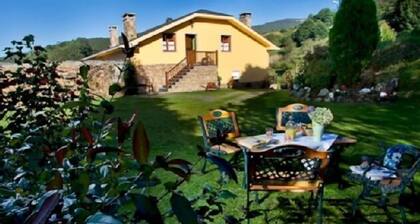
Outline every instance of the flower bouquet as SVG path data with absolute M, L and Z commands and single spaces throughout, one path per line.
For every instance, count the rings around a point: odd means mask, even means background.
M 315 141 L 321 141 L 322 136 L 324 131 L 324 127 L 332 122 L 333 118 L 333 115 L 330 109 L 326 108 L 318 107 L 316 109 L 311 112 L 308 113 L 308 114 L 312 121 L 313 135 Z

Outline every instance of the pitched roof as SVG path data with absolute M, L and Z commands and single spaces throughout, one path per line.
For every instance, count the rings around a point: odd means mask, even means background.
M 201 9 L 200 9 L 180 17 L 171 20 L 161 24 L 148 29 L 142 32 L 137 35 L 138 37 L 143 36 L 148 34 L 165 26 L 167 26 L 171 24 L 181 20 L 187 17 L 197 13 L 201 14 L 205 14 L 219 16 L 227 16 L 234 17 L 231 15 L 217 12 Z
M 191 19 L 201 16 L 202 17 L 209 17 L 231 21 L 232 25 L 234 25 L 244 30 L 253 36 L 259 41 L 265 45 L 268 50 L 278 50 L 278 47 L 252 29 L 236 19 L 234 16 L 227 14 L 201 9 L 175 19 L 166 22 L 157 26 L 153 27 L 138 34 L 136 39 L 130 41 L 130 44 L 133 46 L 147 39 L 163 32 Z M 89 56 L 81 60 L 88 60 L 96 57 L 102 55 L 111 54 L 122 49 L 124 45 L 119 45 L 119 46 L 101 51 L 95 54 Z

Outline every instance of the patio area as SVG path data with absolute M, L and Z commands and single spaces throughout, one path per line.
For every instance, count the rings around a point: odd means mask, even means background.
M 140 118 L 144 123 L 151 142 L 151 156 L 172 152 L 174 157 L 184 158 L 192 162 L 198 161 L 194 168 L 195 176 L 186 184 L 181 186 L 181 190 L 192 195 L 199 195 L 204 186 L 218 188 L 216 182 L 219 178 L 219 174 L 213 165 L 208 166 L 209 172 L 203 174 L 199 173 L 203 162 L 198 159 L 196 145 L 203 142 L 197 116 L 218 108 L 236 112 L 239 125 L 242 134 L 247 135 L 264 134 L 267 127 L 273 127 L 276 120 L 276 109 L 298 101 L 284 92 L 275 92 L 260 90 L 222 90 L 214 92 L 207 92 L 183 93 L 154 97 L 140 97 L 136 96 L 117 99 L 115 103 L 116 113 L 123 118 L 127 119 L 133 111 L 138 111 Z M 384 153 L 378 145 L 381 141 L 390 144 L 404 143 L 420 146 L 420 126 L 415 121 L 420 114 L 417 109 L 420 105 L 419 98 L 415 96 L 409 99 L 402 99 L 394 104 L 367 104 L 325 103 L 305 102 L 309 105 L 320 106 L 330 108 L 334 115 L 334 120 L 327 130 L 336 134 L 357 139 L 357 143 L 347 148 L 342 154 L 339 165 L 343 172 L 348 171 L 348 166 L 360 164 L 362 155 L 378 156 Z M 362 206 L 360 214 L 353 218 L 351 214 L 352 206 L 352 201 L 362 190 L 360 185 L 345 184 L 344 189 L 340 189 L 337 182 L 333 181 L 325 185 L 324 204 L 324 223 L 344 223 L 357 221 L 364 223 L 380 223 L 389 221 L 389 217 L 382 210 L 372 206 Z M 251 219 L 251 223 L 315 222 L 316 213 L 308 216 L 306 208 L 309 195 L 301 194 L 275 192 L 266 196 L 260 193 L 260 203 L 252 203 L 250 209 L 255 218 Z M 231 181 L 226 184 L 227 189 L 236 195 L 225 199 L 224 214 L 239 217 L 243 215 L 246 202 L 246 191 L 242 186 L 243 171 L 237 171 L 239 183 Z M 418 193 L 415 199 L 408 194 L 403 196 L 403 204 L 406 210 L 408 221 L 414 223 L 420 221 L 419 210 L 415 203 L 418 199 Z M 171 176 L 162 171 L 163 180 L 167 177 L 169 182 Z M 415 178 L 416 189 L 420 183 L 419 174 Z M 391 210 L 394 216 L 399 218 L 398 210 Z M 215 220 L 216 224 L 224 220 Z

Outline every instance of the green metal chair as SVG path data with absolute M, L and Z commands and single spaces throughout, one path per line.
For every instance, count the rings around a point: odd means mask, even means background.
M 400 203 L 402 194 L 408 186 L 410 188 L 413 195 L 415 192 L 413 180 L 415 174 L 420 167 L 420 152 L 415 147 L 408 145 L 396 145 L 387 149 L 382 161 L 378 160 L 372 162 L 370 158 L 365 158 L 364 161 L 368 167 L 364 167 L 363 173 L 350 173 L 348 178 L 352 181 L 363 185 L 362 191 L 356 199 L 354 199 L 352 207 L 353 216 L 355 216 L 357 210 L 362 200 L 367 202 L 369 204 L 374 204 L 388 213 L 389 212 L 388 207 L 395 207 L 399 210 L 402 222 L 403 223 L 407 222 L 404 209 Z M 373 172 L 378 169 L 390 175 L 382 178 L 373 175 Z M 398 203 L 395 205 L 390 204 L 389 196 L 396 195 L 398 198 Z
M 261 152 L 253 152 L 249 150 L 243 149 L 245 161 L 245 187 L 247 191 L 246 206 L 246 210 L 249 215 L 250 200 L 249 199 L 250 190 L 256 192 L 261 191 L 274 192 L 272 191 L 283 192 L 311 192 L 311 202 L 309 208 L 312 209 L 312 200 L 315 193 L 318 210 L 318 216 L 317 223 L 322 223 L 323 217 L 323 213 L 322 206 L 323 202 L 324 180 L 324 174 L 329 162 L 328 153 L 316 151 L 302 146 L 288 145 Z
M 229 155 L 233 155 L 232 159 L 235 163 L 240 157 L 240 153 L 241 149 L 235 142 L 235 138 L 240 137 L 240 132 L 236 116 L 234 112 L 225 111 L 220 109 L 215 109 L 204 115 L 198 116 L 198 120 L 202 131 L 203 140 L 204 144 L 204 149 L 208 152 L 220 156 Z M 203 165 L 202 172 L 205 172 L 206 166 L 206 160 Z

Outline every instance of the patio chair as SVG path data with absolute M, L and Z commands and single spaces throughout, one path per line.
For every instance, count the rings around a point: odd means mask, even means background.
M 239 137 L 240 133 L 238 123 L 234 112 L 225 111 L 220 109 L 215 109 L 206 114 L 198 117 L 201 129 L 204 142 L 204 147 L 207 152 L 213 153 L 219 156 L 223 155 L 234 154 L 232 160 L 236 161 L 240 156 L 240 147 L 234 142 L 235 138 Z M 202 169 L 202 172 L 205 172 L 206 162 L 205 162 Z
M 289 145 L 276 148 L 263 152 L 253 152 L 244 150 L 245 164 L 245 185 L 247 192 L 246 207 L 246 211 L 249 212 L 250 201 L 249 196 L 250 191 L 266 191 L 271 192 L 275 191 L 282 192 L 311 192 L 311 200 L 308 208 L 312 208 L 312 200 L 315 193 L 318 210 L 318 216 L 317 223 L 322 223 L 323 216 L 322 205 L 323 201 L 324 179 L 324 174 L 328 164 L 328 153 L 316 151 L 302 146 Z
M 401 196 L 407 187 L 411 188 L 412 194 L 415 194 L 413 179 L 415 174 L 420 167 L 420 152 L 413 146 L 400 144 L 388 148 L 385 154 L 381 159 L 372 162 L 371 159 L 366 157 L 364 160 L 365 166 L 353 166 L 349 167 L 352 171 L 349 175 L 351 181 L 364 185 L 362 191 L 356 199 L 354 199 L 352 208 L 353 216 L 355 215 L 361 201 L 364 200 L 370 204 L 374 204 L 383 209 L 387 213 L 389 213 L 388 207 L 396 207 L 399 211 L 401 217 L 402 223 L 406 223 L 406 217 L 404 209 L 401 205 Z M 395 205 L 391 205 L 389 199 L 392 194 L 398 196 L 398 203 Z M 376 191 L 380 195 L 373 195 Z
M 277 109 L 276 120 L 276 130 L 279 131 L 285 131 L 285 126 L 288 121 L 291 116 L 292 120 L 296 123 L 301 123 L 307 125 L 311 124 L 311 120 L 308 115 L 309 110 L 309 106 L 308 106 L 304 104 L 297 103 L 293 103 L 295 104 L 290 104 L 284 107 L 279 108 Z

